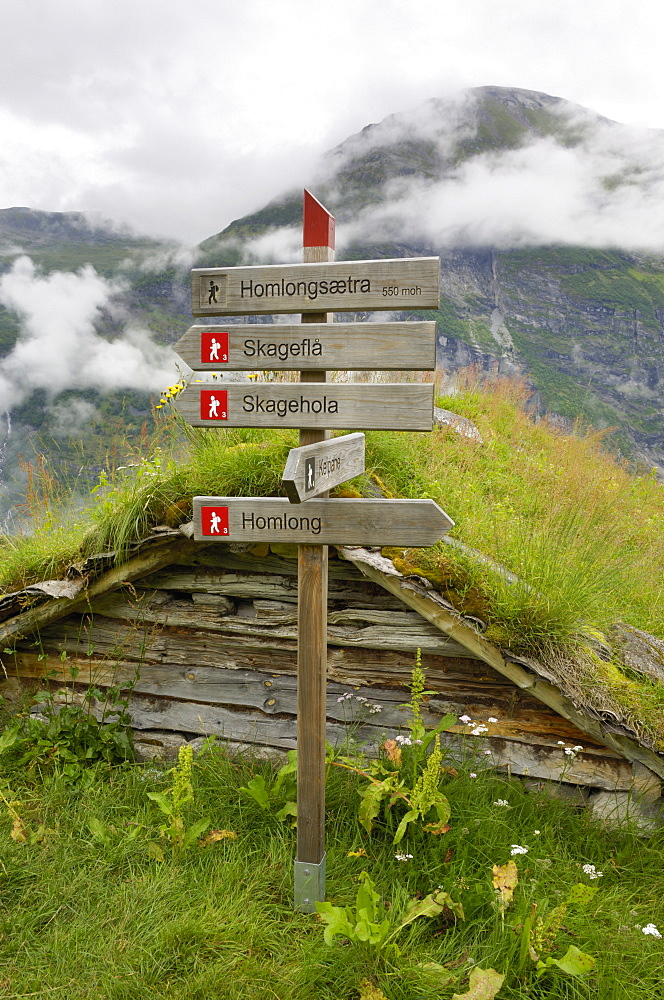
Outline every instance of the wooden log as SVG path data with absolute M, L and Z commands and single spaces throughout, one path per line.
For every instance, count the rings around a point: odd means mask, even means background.
M 206 568 L 192 572 L 187 569 L 170 568 L 164 571 L 148 575 L 136 583 L 136 588 L 143 590 L 161 590 L 221 594 L 236 598 L 289 599 L 292 603 L 297 604 L 297 574 L 268 574 L 264 576 L 258 573 L 211 571 Z M 329 599 L 353 607 L 374 606 L 380 609 L 403 609 L 403 603 L 370 584 L 357 584 L 353 581 L 346 585 L 331 574 L 329 581 Z
M 228 636 L 232 635 L 276 637 L 297 640 L 297 614 L 293 613 L 268 619 L 241 617 L 216 612 L 214 605 L 193 607 L 183 602 L 172 602 L 154 609 L 139 602 L 124 599 L 121 595 L 110 595 L 93 604 L 91 613 L 138 623 L 143 626 L 149 623 L 167 626 L 206 630 Z M 354 616 L 349 612 L 330 612 L 328 620 L 327 642 L 336 645 L 395 650 L 421 650 L 442 655 L 463 656 L 467 653 L 466 649 L 443 635 L 419 616 L 413 614 L 383 611 L 358 610 Z

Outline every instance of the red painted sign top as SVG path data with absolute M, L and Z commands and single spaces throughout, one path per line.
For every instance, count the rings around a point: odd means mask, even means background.
M 335 248 L 335 219 L 317 200 L 310 192 L 304 189 L 304 198 L 303 247 L 324 247 Z

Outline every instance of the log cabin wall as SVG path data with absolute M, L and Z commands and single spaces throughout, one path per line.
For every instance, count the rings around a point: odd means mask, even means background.
M 226 544 L 196 548 L 195 553 L 92 603 L 84 613 L 71 614 L 17 644 L 15 667 L 20 679 L 51 677 L 52 684 L 68 680 L 70 667 L 80 668 L 75 682 L 81 693 L 88 686 L 134 685 L 128 708 L 139 742 L 171 732 L 192 738 L 210 734 L 238 743 L 285 749 L 296 746 L 297 559 L 294 547 L 264 545 L 240 554 Z M 626 792 L 639 783 L 659 796 L 659 784 L 650 772 L 606 748 L 492 669 L 377 584 L 367 581 L 353 564 L 335 557 L 330 549 L 329 587 L 327 736 L 333 744 L 344 740 L 350 722 L 359 738 L 375 746 L 398 731 L 407 718 L 408 685 L 418 647 L 430 695 L 422 717 L 432 726 L 445 712 L 466 715 L 488 727 L 482 736 L 468 736 L 468 727 L 459 725 L 442 739 L 456 756 L 469 754 L 533 781 L 547 779 L 597 790 Z M 566 756 L 560 743 L 584 748 L 575 758 Z

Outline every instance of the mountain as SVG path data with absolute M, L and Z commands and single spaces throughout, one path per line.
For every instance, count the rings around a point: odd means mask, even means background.
M 442 260 L 441 309 L 426 316 L 438 322 L 438 364 L 450 370 L 472 363 L 525 375 L 533 385 L 537 407 L 572 421 L 579 417 L 599 428 L 618 428 L 617 441 L 625 451 L 664 471 L 664 412 L 659 385 L 664 378 L 664 261 L 661 231 L 664 164 L 664 133 L 624 127 L 563 99 L 525 90 L 484 86 L 447 101 L 431 100 L 410 114 L 395 115 L 350 137 L 325 157 L 314 191 L 337 218 L 341 259 L 439 254 Z M 287 245 L 284 234 L 297 231 L 301 212 L 301 192 L 287 192 L 259 211 L 236 221 L 200 246 L 206 263 L 222 263 L 242 246 L 244 260 L 276 260 L 272 252 Z
M 441 309 L 420 315 L 438 322 L 438 364 L 451 372 L 470 363 L 524 376 L 533 387 L 533 407 L 571 422 L 579 417 L 597 428 L 612 429 L 612 446 L 664 473 L 664 409 L 660 391 L 664 369 L 664 132 L 622 126 L 561 98 L 517 88 L 483 87 L 431 101 L 366 127 L 326 154 L 308 186 L 337 217 L 337 259 L 441 255 Z M 18 470 L 18 455 L 40 436 L 39 448 L 72 470 L 86 464 L 71 444 L 84 442 L 88 464 L 99 469 L 114 434 L 140 435 L 151 395 L 173 379 L 173 361 L 164 349 L 189 326 L 188 271 L 191 266 L 281 262 L 301 259 L 301 190 L 283 192 L 261 209 L 241 218 L 190 251 L 77 213 L 51 213 L 22 208 L 0 210 L 0 398 L 4 387 L 13 422 L 5 448 L 5 507 L 10 503 L 9 470 Z M 72 347 L 67 330 L 55 324 L 41 343 L 38 334 L 51 317 L 68 316 L 72 298 L 80 307 L 70 319 L 79 339 Z M 41 358 L 59 337 L 73 361 L 40 366 Z M 38 347 L 31 355 L 19 333 L 22 322 Z M 0 423 L 0 467 L 4 433 Z M 84 364 L 87 351 L 95 364 Z

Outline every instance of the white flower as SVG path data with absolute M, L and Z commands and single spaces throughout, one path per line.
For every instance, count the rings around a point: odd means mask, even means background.
M 538 829 L 536 829 L 533 831 L 535 835 L 539 835 L 540 834 L 540 830 Z
M 563 746 L 565 745 L 564 741 L 559 740 L 558 742 L 557 740 L 557 745 Z
M 489 749 L 485 750 L 482 752 L 486 755 L 490 755 L 492 751 Z
M 477 736 L 488 731 L 487 727 L 483 725 L 479 725 L 471 731 L 471 735 Z
M 395 855 L 395 859 L 401 862 L 407 862 L 413 858 L 413 854 L 403 854 L 397 853 Z
M 498 806 L 505 807 L 509 807 L 509 802 L 503 799 L 499 799 L 493 802 L 493 804 Z
M 574 751 L 579 752 L 584 749 L 583 748 L 583 747 L 579 745 L 577 745 L 572 748 Z
M 512 856 L 516 855 L 520 855 L 527 854 L 530 848 L 526 847 L 523 847 L 519 845 L 514 844 L 511 845 L 511 849 L 510 853 Z
M 345 692 L 337 698 L 337 704 L 353 698 L 352 692 Z
M 472 771 L 469 775 L 470 778 L 476 778 L 477 776 L 477 774 L 473 772 Z
M 465 724 L 471 723 L 471 719 L 468 715 L 464 715 L 459 718 L 459 721 Z
M 591 864 L 584 864 L 582 867 L 582 871 L 591 879 L 595 879 L 601 877 L 603 877 L 603 873 L 596 870 L 595 866 Z
M 376 703 L 368 705 L 368 710 L 370 714 L 374 714 L 378 713 L 382 711 L 382 706 Z
M 412 740 L 410 736 L 397 735 L 395 739 L 397 743 L 401 746 L 408 746 L 412 745 Z
M 488 720 L 489 723 L 496 723 L 498 722 L 497 718 L 493 717 L 489 717 Z
M 652 936 L 656 938 L 661 939 L 662 935 L 657 928 L 653 923 L 649 923 L 642 928 L 642 932 L 643 934 Z

